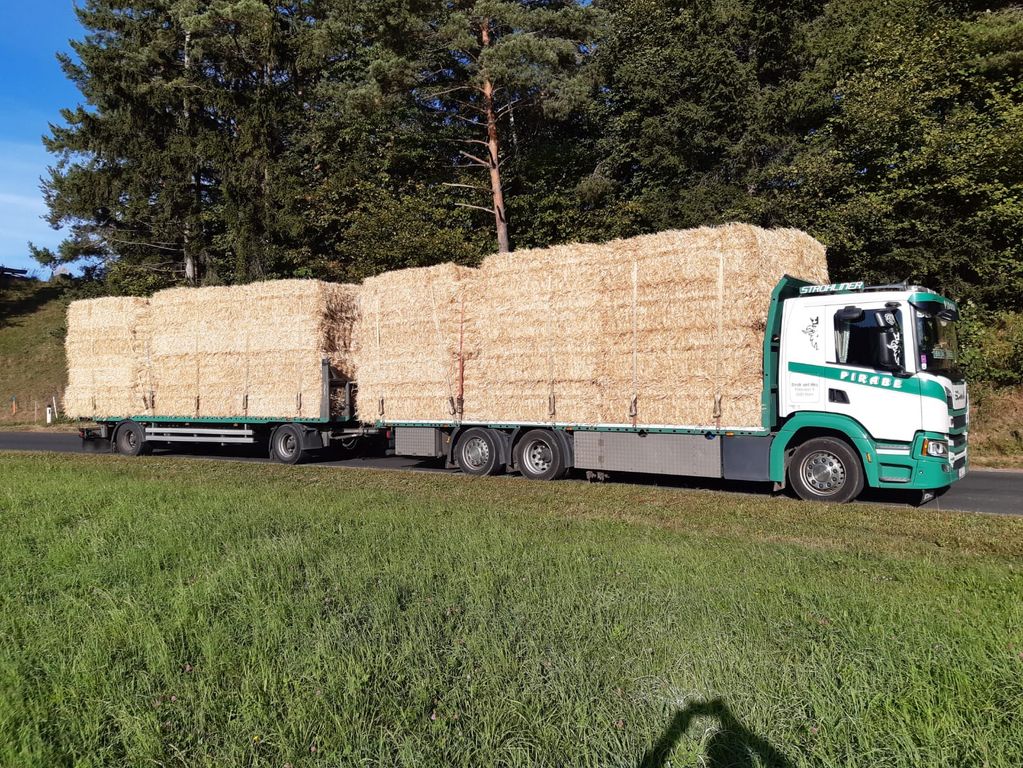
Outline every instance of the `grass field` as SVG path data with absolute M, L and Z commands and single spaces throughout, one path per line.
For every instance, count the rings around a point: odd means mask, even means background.
M 0 454 L 0 763 L 13 766 L 189 765 L 302 766 L 375 765 L 802 766 L 1020 766 L 1023 756 L 1023 521 L 871 506 L 815 507 L 785 499 L 616 485 L 532 484 L 520 480 L 147 458 Z

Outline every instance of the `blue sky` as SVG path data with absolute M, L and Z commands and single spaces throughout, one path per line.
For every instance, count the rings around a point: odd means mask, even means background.
M 38 0 L 28 3 L 7 3 L 3 9 L 7 34 L 0 36 L 0 69 L 4 74 L 0 81 L 0 265 L 37 270 L 41 277 L 49 274 L 28 256 L 27 241 L 43 246 L 55 246 L 62 238 L 41 217 L 47 211 L 39 189 L 39 181 L 52 161 L 40 142 L 50 122 L 60 122 L 59 109 L 80 103 L 80 93 L 63 75 L 55 58 L 56 51 L 70 51 L 68 41 L 84 34 L 74 15 L 72 0 Z

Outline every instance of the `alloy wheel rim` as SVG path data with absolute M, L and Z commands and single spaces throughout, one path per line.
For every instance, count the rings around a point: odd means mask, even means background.
M 800 473 L 805 485 L 817 495 L 830 496 L 838 493 L 845 486 L 847 479 L 847 473 L 844 464 L 839 457 L 828 451 L 815 451 L 807 456 L 801 464 Z
M 462 450 L 462 456 L 465 463 L 471 468 L 475 470 L 479 470 L 486 466 L 490 458 L 490 447 L 486 440 L 479 436 L 471 438 L 464 443 Z
M 549 470 L 553 462 L 553 452 L 549 444 L 542 440 L 536 439 L 527 444 L 523 453 L 523 462 L 529 471 L 534 474 L 539 475 L 544 473 Z

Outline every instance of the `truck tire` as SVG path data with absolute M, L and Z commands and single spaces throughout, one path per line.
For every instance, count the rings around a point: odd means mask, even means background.
M 493 475 L 497 474 L 504 470 L 504 464 L 501 460 L 499 439 L 492 430 L 478 427 L 473 427 L 462 433 L 458 438 L 454 453 L 455 462 L 463 473 L 476 476 Z
M 788 469 L 789 484 L 802 500 L 842 503 L 855 499 L 864 488 L 864 474 L 860 458 L 850 445 L 838 438 L 822 437 L 809 440 L 797 448 L 790 461 Z
M 128 456 L 138 456 L 148 452 L 150 446 L 145 439 L 145 431 L 142 426 L 134 422 L 123 422 L 117 429 L 114 444 L 116 452 Z
M 300 462 L 304 455 L 302 435 L 298 427 L 290 424 L 285 424 L 274 430 L 270 439 L 270 456 L 277 462 L 287 464 L 296 464 Z
M 516 461 L 515 465 L 525 478 L 535 480 L 554 480 L 563 477 L 568 471 L 566 453 L 562 442 L 552 430 L 536 429 L 528 432 L 516 443 L 514 451 Z

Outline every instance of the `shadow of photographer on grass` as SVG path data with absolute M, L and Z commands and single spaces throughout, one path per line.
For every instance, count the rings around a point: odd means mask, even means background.
M 717 730 L 706 743 L 703 765 L 709 768 L 752 768 L 758 764 L 767 768 L 791 768 L 792 764 L 786 755 L 762 738 L 752 732 L 736 718 L 720 698 L 703 702 L 693 702 L 677 712 L 657 743 L 646 752 L 637 764 L 637 768 L 665 768 L 668 764 L 668 758 L 678 741 L 690 727 L 694 719 L 701 717 L 716 718 Z

